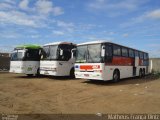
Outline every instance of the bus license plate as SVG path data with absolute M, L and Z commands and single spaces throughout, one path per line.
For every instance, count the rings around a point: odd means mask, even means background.
M 89 77 L 89 74 L 84 74 L 85 77 Z

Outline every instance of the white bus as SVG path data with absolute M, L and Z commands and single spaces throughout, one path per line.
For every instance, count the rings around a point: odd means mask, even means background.
M 124 46 L 116 44 L 111 42 L 99 41 L 93 41 L 95 42 L 90 42 L 84 43 L 77 45 L 77 51 L 75 67 L 75 77 L 77 78 L 81 78 L 93 80 L 102 80 L 106 81 L 107 80 L 112 80 L 115 82 L 119 81 L 119 79 L 132 77 L 136 76 L 140 76 L 141 77 L 148 73 L 149 60 L 148 53 Z
M 41 56 L 40 67 L 40 74 L 46 75 L 59 76 L 69 76 L 74 77 L 74 69 L 75 57 L 72 53 L 72 50 L 76 48 L 76 45 L 72 43 L 68 42 L 53 42 L 55 43 L 50 43 L 43 46 L 43 50 L 44 50 L 42 58 Z
M 37 45 L 21 45 L 23 46 L 19 46 L 14 49 L 14 50 L 11 54 L 10 68 L 10 72 L 15 73 L 23 73 L 28 75 L 29 76 L 38 75 L 39 73 L 40 59 L 40 55 L 41 47 Z

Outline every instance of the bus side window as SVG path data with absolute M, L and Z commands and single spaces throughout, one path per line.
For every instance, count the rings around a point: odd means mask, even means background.
M 106 48 L 105 53 L 105 62 L 110 63 L 112 62 L 112 57 L 113 56 L 112 52 L 113 54 L 112 50 L 112 46 L 110 45 L 106 45 L 105 50 Z
M 134 58 L 135 54 L 134 56 L 134 51 L 131 49 L 129 49 L 129 57 L 130 57 Z
M 141 52 L 139 52 L 140 59 L 143 59 L 143 53 Z
M 122 56 L 124 57 L 128 57 L 128 49 L 124 47 L 121 48 L 122 52 Z
M 135 51 L 135 57 L 139 57 L 139 55 L 138 51 Z
M 113 45 L 113 55 L 116 56 L 121 56 L 121 47 L 117 45 Z

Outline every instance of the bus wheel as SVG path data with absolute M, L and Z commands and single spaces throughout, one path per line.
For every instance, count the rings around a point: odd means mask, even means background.
M 75 78 L 74 69 L 73 67 L 70 72 L 70 76 L 71 78 Z
M 115 70 L 113 74 L 113 82 L 118 82 L 120 79 L 120 74 L 118 70 Z
M 141 68 L 139 72 L 139 76 L 141 79 L 143 75 L 142 70 Z
M 27 74 L 28 77 L 32 77 L 34 75 L 32 74 Z
M 38 67 L 37 72 L 36 76 L 38 76 L 36 77 L 40 76 L 40 71 Z
M 145 69 L 143 69 L 142 75 L 144 78 L 145 74 Z

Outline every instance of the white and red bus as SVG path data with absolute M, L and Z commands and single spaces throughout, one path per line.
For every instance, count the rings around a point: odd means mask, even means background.
M 75 71 L 75 77 L 77 78 L 81 78 L 93 80 L 104 80 L 104 81 L 108 80 L 112 80 L 116 82 L 123 78 L 127 78 L 136 76 L 140 76 L 141 77 L 148 73 L 149 60 L 148 53 L 138 50 L 110 42 L 102 41 L 93 41 L 95 42 L 90 42 L 79 44 L 77 46 L 76 56 Z

